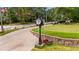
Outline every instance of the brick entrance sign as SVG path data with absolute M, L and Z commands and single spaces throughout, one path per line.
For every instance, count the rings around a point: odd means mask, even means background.
M 79 39 L 75 39 L 67 38 L 62 38 L 54 36 L 44 35 L 42 35 L 42 40 L 47 39 L 48 39 L 48 42 L 52 42 L 57 44 L 61 44 L 67 46 L 74 46 L 79 47 Z M 32 32 L 36 37 L 38 37 L 40 36 L 36 33 Z

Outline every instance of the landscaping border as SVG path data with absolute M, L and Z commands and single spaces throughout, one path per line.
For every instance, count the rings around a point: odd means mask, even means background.
M 61 44 L 67 46 L 72 46 L 79 47 L 79 39 L 66 38 L 62 38 L 54 36 L 53 36 L 42 34 L 41 38 L 42 36 L 42 41 L 46 39 L 49 41 L 47 42 L 52 42 L 57 44 Z M 32 31 L 33 35 L 36 35 L 34 36 L 39 37 L 39 34 Z

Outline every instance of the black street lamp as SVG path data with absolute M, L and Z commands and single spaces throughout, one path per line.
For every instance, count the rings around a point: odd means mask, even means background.
M 1 31 L 4 32 L 3 24 L 3 20 L 4 16 L 3 18 L 5 11 L 6 13 L 7 9 L 2 7 L 0 7 L 0 12 L 1 24 Z
M 46 25 L 47 23 L 47 14 L 48 8 L 45 8 L 46 14 Z
M 42 19 L 43 18 L 37 18 L 36 23 L 37 26 L 39 26 L 39 45 L 43 44 L 42 43 L 41 34 L 41 26 L 45 24 L 44 23 Z

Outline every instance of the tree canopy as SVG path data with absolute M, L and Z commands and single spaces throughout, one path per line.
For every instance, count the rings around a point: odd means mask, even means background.
M 71 18 L 74 22 L 78 22 L 79 20 L 79 8 L 77 7 L 52 7 L 54 8 L 50 7 L 51 8 L 45 7 L 8 7 L 7 9 L 7 13 L 3 16 L 6 16 L 4 18 L 4 20 L 5 18 L 4 23 L 18 23 L 16 22 L 23 23 L 30 22 L 34 22 L 34 19 L 35 21 L 37 17 L 40 16 L 44 19 L 46 20 L 46 16 L 47 17 L 47 21 L 58 20 L 65 20 L 69 18 L 71 21 Z M 47 14 L 47 16 L 45 15 Z M 46 13 L 46 12 L 47 12 L 47 13 Z

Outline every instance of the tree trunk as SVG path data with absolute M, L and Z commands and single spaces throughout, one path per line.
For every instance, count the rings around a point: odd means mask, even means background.
M 2 18 L 3 15 L 1 13 L 1 31 L 4 32 L 3 23 L 3 16 Z

